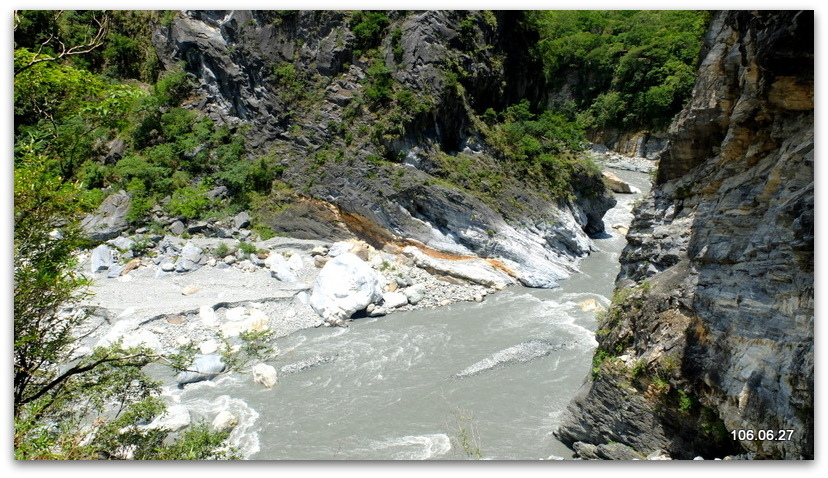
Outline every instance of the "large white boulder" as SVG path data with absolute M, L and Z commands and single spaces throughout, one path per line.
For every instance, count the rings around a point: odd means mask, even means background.
M 627 194 L 639 194 L 641 191 L 624 181 L 614 174 L 608 171 L 603 171 L 604 180 L 609 189 L 616 193 Z
M 310 306 L 326 321 L 346 320 L 355 313 L 365 309 L 369 304 L 379 302 L 383 295 L 380 275 L 365 262 L 350 252 L 341 254 L 327 262 L 320 272 L 315 281 L 310 298 Z
M 252 367 L 253 381 L 261 384 L 268 388 L 275 386 L 278 380 L 276 370 L 273 366 L 263 363 L 259 363 Z

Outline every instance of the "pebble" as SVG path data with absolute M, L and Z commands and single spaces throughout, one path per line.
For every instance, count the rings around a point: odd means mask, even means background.
M 184 287 L 181 291 L 182 295 L 191 295 L 196 293 L 200 291 L 199 287 L 191 284 Z

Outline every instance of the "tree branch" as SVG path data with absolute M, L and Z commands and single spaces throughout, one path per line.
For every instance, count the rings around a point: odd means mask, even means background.
M 85 365 L 77 364 L 66 371 L 44 386 L 33 395 L 25 398 L 20 398 L 19 402 L 15 403 L 15 410 L 25 404 L 36 400 L 40 398 L 57 386 L 63 383 L 72 376 L 88 372 L 103 364 L 112 362 L 125 361 L 141 358 L 145 358 L 149 359 L 155 357 L 154 355 L 145 354 L 141 353 L 128 356 L 118 357 L 106 357 Z
M 41 54 L 43 47 L 53 40 L 53 35 L 41 44 L 34 58 L 30 62 L 19 68 L 15 68 L 14 76 L 40 63 L 60 60 L 66 57 L 86 54 L 103 45 L 109 29 L 109 17 L 105 14 L 101 20 L 95 19 L 98 29 L 94 36 L 82 44 L 78 45 L 72 46 L 67 49 L 64 43 L 59 40 L 57 42 L 60 46 L 60 52 L 53 56 L 38 58 Z M 18 20 L 15 20 L 15 28 L 16 28 Z M 15 19 L 17 19 L 16 11 L 15 13 Z

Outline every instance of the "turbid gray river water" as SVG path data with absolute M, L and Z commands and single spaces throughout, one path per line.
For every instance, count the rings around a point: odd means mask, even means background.
M 270 390 L 234 374 L 168 391 L 172 399 L 209 416 L 227 408 L 241 420 L 231 436 L 242 456 L 255 460 L 323 460 L 464 459 L 470 456 L 501 460 L 533 460 L 555 456 L 569 458 L 572 452 L 552 436 L 564 409 L 589 372 L 594 349 L 595 311 L 586 311 L 579 305 L 591 298 L 606 308 L 619 267 L 617 259 L 627 241 L 613 226 L 630 224 L 632 203 L 641 195 L 617 195 L 618 205 L 605 216 L 608 236 L 594 241 L 599 250 L 581 262 L 581 270 L 554 290 L 512 287 L 491 296 L 482 303 L 463 303 L 432 310 L 401 312 L 384 317 L 355 320 L 348 328 L 320 328 L 301 331 L 277 341 L 280 355 L 269 363 L 280 370 L 279 383 Z M 615 174 L 645 192 L 650 188 L 647 174 L 613 170 Z

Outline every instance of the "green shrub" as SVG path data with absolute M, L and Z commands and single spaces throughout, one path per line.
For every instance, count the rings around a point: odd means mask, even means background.
M 597 378 L 600 374 L 601 366 L 604 362 L 612 358 L 612 355 L 608 351 L 601 349 L 597 349 L 593 357 L 592 364 L 592 375 L 593 379 Z
M 694 408 L 698 401 L 693 395 L 683 390 L 678 390 L 678 411 L 685 413 L 690 412 Z
M 378 105 L 387 104 L 391 99 L 393 92 L 393 79 L 391 75 L 392 71 L 385 63 L 384 59 L 373 59 L 370 66 L 366 71 L 369 81 L 369 83 L 364 92 L 366 98 L 371 104 Z
M 153 95 L 159 105 L 175 106 L 188 96 L 192 87 L 191 79 L 184 70 L 183 65 L 179 65 L 176 69 L 170 70 L 163 74 L 159 80 L 154 86 L 153 91 Z
M 226 243 L 220 242 L 214 251 L 214 255 L 220 258 L 222 258 L 228 255 L 230 251 L 229 245 L 228 247 Z
M 240 242 L 239 245 L 239 250 L 240 250 L 245 254 L 250 254 L 255 253 L 257 252 L 257 248 L 252 244 L 247 242 Z
M 188 219 L 196 219 L 201 217 L 208 210 L 211 205 L 210 199 L 206 196 L 207 188 L 201 185 L 196 186 L 188 186 L 177 189 L 172 195 L 165 207 L 170 214 Z
M 390 22 L 385 12 L 367 11 L 359 11 L 354 13 L 349 23 L 352 31 L 355 37 L 354 53 L 359 56 L 365 51 L 371 48 L 378 46 L 382 38 L 382 34 Z
M 647 364 L 646 360 L 642 359 L 638 359 L 633 365 L 630 372 L 631 379 L 635 379 L 642 375 L 645 371 L 646 373 Z
M 400 28 L 396 28 L 392 31 L 391 38 L 391 43 L 393 56 L 396 63 L 400 63 L 402 60 L 404 52 L 401 42 L 402 35 L 402 31 Z

